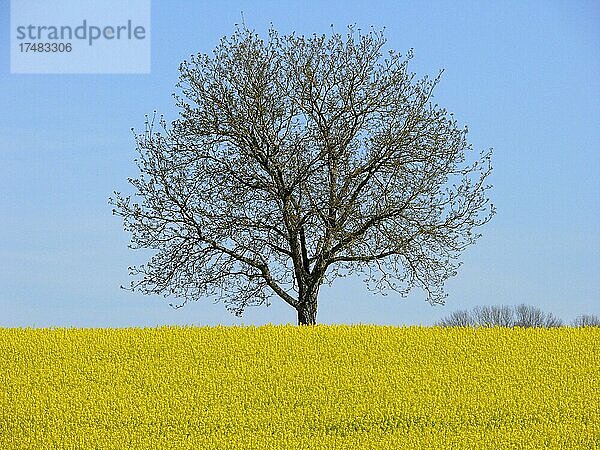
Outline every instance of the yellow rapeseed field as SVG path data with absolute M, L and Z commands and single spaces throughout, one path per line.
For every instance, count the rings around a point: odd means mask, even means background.
M 171 448 L 194 449 L 301 449 L 492 448 L 496 449 L 555 448 L 600 448 L 600 328 L 527 329 L 443 328 L 320 325 L 312 327 L 280 326 L 244 327 L 170 327 L 135 329 L 0 329 L 0 449 L 152 449 Z

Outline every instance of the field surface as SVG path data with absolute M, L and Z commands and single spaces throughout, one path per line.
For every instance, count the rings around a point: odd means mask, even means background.
M 0 449 L 59 449 L 150 449 L 171 448 L 194 449 L 289 449 L 504 448 L 600 448 L 600 328 L 527 329 L 441 328 L 321 325 L 314 327 L 291 326 L 116 329 L 0 329 Z

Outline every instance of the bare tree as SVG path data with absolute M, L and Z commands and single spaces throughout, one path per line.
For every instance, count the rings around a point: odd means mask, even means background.
M 544 324 L 545 315 L 539 308 L 532 306 L 524 304 L 519 304 L 515 309 L 515 326 L 524 327 L 542 327 Z
M 564 324 L 563 320 L 555 316 L 554 314 L 550 313 L 546 313 L 546 316 L 544 322 L 544 327 L 547 328 L 553 328 L 562 327 L 565 325 Z
M 600 327 L 600 317 L 593 315 L 588 314 L 584 314 L 579 316 L 573 321 L 572 325 L 575 327 Z
M 507 306 L 475 306 L 470 313 L 465 310 L 456 311 L 440 321 L 437 325 L 444 326 L 452 326 L 509 327 L 542 327 L 546 328 L 559 327 L 563 326 L 562 320 L 551 313 L 543 313 L 538 307 L 522 304 L 515 307 Z
M 474 326 L 475 322 L 467 310 L 459 310 L 452 313 L 447 317 L 443 319 L 437 323 L 438 326 L 447 327 L 463 327 Z
M 480 236 L 474 231 L 489 220 L 495 211 L 488 201 L 486 180 L 491 171 L 491 150 L 475 155 L 466 139 L 468 129 L 459 127 L 452 114 L 432 102 L 432 93 L 441 77 L 418 79 L 406 68 L 413 52 L 404 57 L 390 50 L 386 58 L 381 57 L 386 40 L 381 32 L 362 33 L 350 27 L 347 35 L 280 36 L 273 28 L 265 41 L 244 26 L 222 40 L 211 55 L 199 54 L 181 64 L 178 103 L 182 116 L 170 124 L 148 120 L 144 132 L 136 135 L 140 176 L 130 181 L 140 202 L 116 192 L 110 202 L 132 236 L 132 247 L 151 249 L 156 253 L 147 264 L 131 268 L 132 290 L 181 298 L 179 305 L 204 297 L 222 298 L 228 308 L 240 316 L 246 306 L 267 304 L 276 295 L 297 310 L 298 324 L 316 324 L 318 288 L 340 276 L 361 272 L 369 288 L 381 293 L 392 291 L 405 295 L 415 286 L 423 288 L 430 303 L 444 303 L 443 283 L 457 272 L 460 253 Z
M 496 305 L 492 306 L 475 307 L 473 310 L 474 322 L 480 326 L 491 327 L 495 326 L 510 327 L 514 324 L 513 312 L 511 306 L 499 306 Z
M 546 328 L 563 326 L 562 320 L 556 317 L 551 313 L 545 313 L 535 306 L 520 304 L 515 309 L 515 326 L 526 327 L 546 327 Z

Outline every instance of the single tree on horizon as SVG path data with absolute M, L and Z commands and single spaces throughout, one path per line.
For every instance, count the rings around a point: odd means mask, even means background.
M 180 298 L 174 307 L 209 296 L 223 300 L 228 309 L 240 316 L 247 306 L 268 304 L 275 295 L 297 310 L 298 324 L 316 324 L 319 288 L 341 276 L 361 274 L 368 288 L 383 294 L 392 291 L 405 296 L 414 287 L 422 288 L 431 304 L 444 303 L 444 283 L 458 271 L 460 253 L 480 236 L 475 229 L 489 221 L 495 211 L 486 195 L 491 171 L 491 149 L 476 154 L 467 140 L 467 127 L 460 128 L 453 116 L 432 101 L 432 94 L 441 77 L 419 79 L 407 69 L 413 50 L 406 55 L 383 51 L 386 40 L 382 31 L 363 32 L 350 26 L 346 35 L 281 35 L 271 28 L 265 40 L 244 25 L 220 42 L 211 54 L 198 54 L 181 63 L 177 100 L 181 116 L 168 125 L 164 118 L 147 120 L 144 132 L 136 134 L 139 176 L 128 180 L 135 189 L 134 198 L 117 192 L 110 202 L 132 237 L 130 247 L 155 251 L 147 264 L 131 268 L 131 290 Z

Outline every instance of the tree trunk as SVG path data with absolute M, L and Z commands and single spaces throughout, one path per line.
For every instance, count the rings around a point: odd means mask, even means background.
M 298 325 L 316 325 L 317 309 L 317 301 L 318 291 L 315 292 L 311 292 L 300 302 L 296 308 L 298 315 Z

